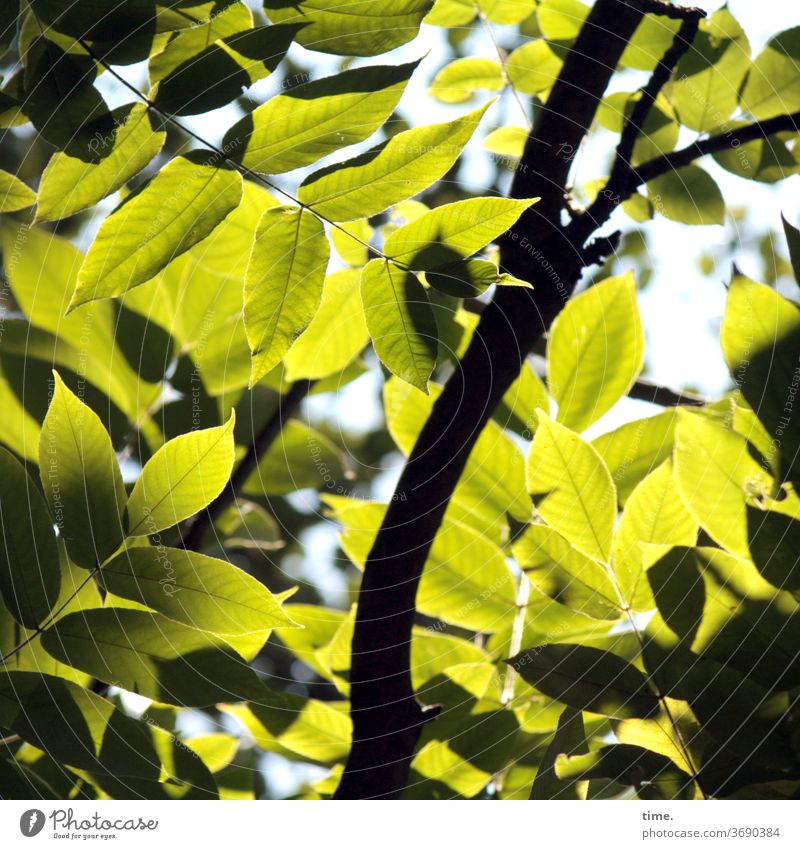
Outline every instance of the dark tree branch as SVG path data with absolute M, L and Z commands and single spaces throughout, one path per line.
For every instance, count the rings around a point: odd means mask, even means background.
M 700 395 L 691 392 L 674 390 L 644 378 L 638 378 L 625 395 L 631 399 L 645 401 L 662 407 L 681 406 L 689 406 L 700 407 L 708 403 L 708 399 Z M 542 381 L 547 385 L 547 365 L 544 356 L 538 355 L 533 358 L 533 370 Z
M 227 486 L 209 506 L 195 517 L 187 532 L 183 537 L 180 547 L 193 550 L 198 550 L 206 533 L 213 527 L 214 523 L 236 499 L 241 492 L 245 483 L 258 465 L 259 461 L 279 435 L 285 422 L 294 414 L 302 401 L 309 392 L 315 381 L 301 380 L 294 383 L 286 394 L 281 397 L 278 407 L 255 436 L 246 453 L 234 471 Z
M 649 160 L 636 168 L 633 178 L 635 182 L 633 189 L 657 177 L 690 164 L 695 160 L 703 156 L 723 151 L 732 146 L 738 146 L 749 142 L 766 139 L 781 132 L 800 133 L 800 111 L 781 115 L 762 121 L 757 121 L 723 133 L 698 140 L 683 148 Z
M 685 147 L 648 160 L 640 165 L 621 170 L 613 184 L 611 179 L 592 204 L 572 222 L 569 232 L 569 237 L 579 243 L 586 240 L 599 226 L 606 222 L 618 205 L 629 198 L 638 187 L 658 177 L 691 164 L 697 159 L 751 142 L 765 139 L 782 132 L 800 133 L 800 111 L 755 122 L 693 142 Z
M 708 403 L 708 399 L 694 393 L 686 391 L 678 391 L 655 383 L 641 377 L 633 385 L 626 395 L 630 398 L 644 401 L 664 407 L 681 406 L 688 406 L 701 407 Z
M 706 15 L 705 11 L 696 7 L 690 7 L 675 5 L 665 0 L 628 0 L 629 3 L 640 10 L 645 13 L 650 13 L 673 19 L 683 20 L 702 17 Z
M 518 375 L 525 356 L 569 298 L 584 267 L 580 247 L 570 243 L 562 225 L 566 181 L 575 154 L 592 121 L 621 54 L 645 13 L 626 0 L 599 0 L 593 6 L 564 63 L 545 106 L 540 108 L 511 188 L 513 198 L 541 197 L 501 242 L 501 265 L 505 270 L 534 284 L 534 290 L 504 288 L 484 311 L 467 352 L 434 405 L 404 469 L 366 563 L 360 591 L 352 646 L 351 683 L 351 714 L 353 721 L 353 745 L 335 798 L 389 798 L 398 796 L 406 784 L 409 767 L 426 715 L 414 697 L 410 672 L 410 644 L 418 583 L 437 530 L 475 441 L 508 387 Z
M 576 218 L 576 228 L 583 237 L 577 237 L 582 241 L 608 219 L 616 206 L 629 196 L 624 194 L 633 172 L 632 158 L 636 142 L 643 131 L 644 125 L 659 94 L 669 79 L 680 60 L 689 49 L 697 33 L 700 19 L 706 15 L 702 10 L 690 9 L 686 13 L 670 47 L 663 55 L 648 81 L 639 92 L 639 97 L 623 126 L 609 178 L 595 200 L 586 211 Z
M 669 48 L 660 60 L 647 83 L 639 92 L 639 98 L 634 105 L 630 115 L 625 122 L 616 151 L 614 164 L 606 188 L 613 187 L 614 183 L 628 170 L 632 167 L 632 160 L 635 143 L 644 129 L 644 125 L 659 94 L 669 79 L 680 60 L 689 49 L 697 34 L 700 18 L 706 14 L 700 11 L 695 15 L 684 19 Z

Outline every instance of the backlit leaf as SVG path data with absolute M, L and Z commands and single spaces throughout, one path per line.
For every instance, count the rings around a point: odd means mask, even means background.
M 277 207 L 267 210 L 259 221 L 245 276 L 244 317 L 248 341 L 253 355 L 251 385 L 277 365 L 290 348 L 296 338 L 310 323 L 319 307 L 330 250 L 321 221 L 305 210 L 297 207 Z
M 101 225 L 81 268 L 70 310 L 90 300 L 118 295 L 150 279 L 175 258 L 205 238 L 238 204 L 242 195 L 242 179 L 238 173 L 214 163 L 214 155 L 198 151 L 173 159 L 140 191 L 128 197 Z
M 236 123 L 226 134 L 222 147 L 248 168 L 265 173 L 280 173 L 313 163 L 329 153 L 367 138 L 385 122 L 394 109 L 418 62 L 397 66 L 373 66 L 348 70 L 334 76 L 302 83 L 272 98 Z
M 86 568 L 93 568 L 100 564 L 120 546 L 124 537 L 122 517 L 125 508 L 126 496 L 118 463 L 110 438 L 97 415 L 66 387 L 58 374 L 54 372 L 55 390 L 42 427 L 39 452 L 39 464 L 43 487 L 54 520 L 65 540 L 70 557 L 76 564 Z
M 426 393 L 428 381 L 436 361 L 437 341 L 437 324 L 425 290 L 414 274 L 381 259 L 374 259 L 366 266 L 362 274 L 360 288 L 366 324 L 377 355 L 387 368 L 402 379 Z
M 183 434 L 169 441 L 153 455 L 143 468 L 128 501 L 128 526 L 130 535 L 148 535 L 172 526 L 207 506 L 222 490 L 228 482 L 234 461 L 233 414 L 225 425 Z
M 550 391 L 558 404 L 557 421 L 576 431 L 582 431 L 606 412 L 626 393 L 641 371 L 644 360 L 644 337 L 636 301 L 635 285 L 631 274 L 607 279 L 570 300 L 554 322 L 548 341 L 548 383 Z

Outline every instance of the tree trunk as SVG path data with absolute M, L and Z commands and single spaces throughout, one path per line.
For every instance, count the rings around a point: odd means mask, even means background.
M 477 438 L 500 400 L 518 375 L 526 355 L 569 298 L 584 268 L 582 245 L 569 243 L 563 228 L 564 195 L 569 169 L 621 54 L 644 13 L 623 0 L 597 0 L 573 45 L 545 106 L 540 107 L 510 192 L 514 198 L 541 197 L 501 242 L 502 269 L 533 283 L 534 289 L 502 288 L 483 314 L 465 356 L 439 396 L 407 462 L 369 556 L 360 589 L 352 648 L 351 693 L 354 736 L 351 752 L 335 798 L 390 798 L 398 796 L 406 785 L 410 762 L 426 716 L 413 694 L 410 671 L 410 644 L 416 593 L 422 570 L 451 496 Z

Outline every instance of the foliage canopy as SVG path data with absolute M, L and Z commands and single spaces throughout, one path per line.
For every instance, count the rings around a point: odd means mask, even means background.
M 265 1 L 262 9 L 238 0 L 27 0 L 2 9 L 0 225 L 5 279 L 0 327 L 0 707 L 0 798 L 256 798 L 277 793 L 259 769 L 278 756 L 298 765 L 298 797 L 329 798 L 337 789 L 351 746 L 351 653 L 360 571 L 370 572 L 388 508 L 417 495 L 399 489 L 389 502 L 379 469 L 386 455 L 409 455 L 473 349 L 489 343 L 477 318 L 499 291 L 526 304 L 567 284 L 546 337 L 517 373 L 471 449 L 442 517 L 427 545 L 409 642 L 411 684 L 421 705 L 439 705 L 411 752 L 406 798 L 790 798 L 800 791 L 800 461 L 800 311 L 793 286 L 800 281 L 800 233 L 786 220 L 781 235 L 764 234 L 772 262 L 762 284 L 733 269 L 719 335 L 731 388 L 714 401 L 676 392 L 651 415 L 631 420 L 624 398 L 642 391 L 646 344 L 637 296 L 649 277 L 646 228 L 659 217 L 694 228 L 736 217 L 714 175 L 772 184 L 799 172 L 800 27 L 776 34 L 753 56 L 748 38 L 727 7 L 692 22 L 672 4 L 647 3 L 615 70 L 623 85 L 592 104 L 590 144 L 619 143 L 611 171 L 573 187 L 567 211 L 581 227 L 592 210 L 613 211 L 621 231 L 598 256 L 583 255 L 585 238 L 563 247 L 581 254 L 576 280 L 561 281 L 532 242 L 524 274 L 502 262 L 505 244 L 525 244 L 540 195 L 508 189 L 538 164 L 528 140 L 568 64 L 586 16 L 619 0 L 518 0 Z M 383 423 L 347 433 L 319 411 L 339 394 L 359 406 L 371 376 L 382 378 Z M 346 561 L 327 590 L 320 570 L 297 565 L 320 523 L 336 524 Z M 468 172 L 478 160 L 492 167 L 483 190 Z M 465 383 L 463 406 L 492 406 Z M 601 433 L 593 426 L 609 412 L 618 426 Z M 472 55 L 480 38 L 498 50 Z

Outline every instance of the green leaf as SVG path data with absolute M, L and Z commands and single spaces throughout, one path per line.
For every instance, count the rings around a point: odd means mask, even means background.
M 223 635 L 239 635 L 295 625 L 276 599 L 260 582 L 230 563 L 190 551 L 159 546 L 129 548 L 102 567 L 100 579 L 107 590 L 115 595 L 144 604 L 170 619 L 195 628 Z
M 347 703 L 309 699 L 290 693 L 277 693 L 266 691 L 258 701 L 244 705 L 223 705 L 222 710 L 238 719 L 254 737 L 257 746 L 268 752 L 277 752 L 285 757 L 294 755 L 313 762 L 332 763 L 343 760 L 349 751 L 352 728 L 347 709 Z
M 121 187 L 147 165 L 160 150 L 166 137 L 166 132 L 153 130 L 150 112 L 144 103 L 122 106 L 112 112 L 114 127 L 109 134 L 96 136 L 89 143 L 101 158 L 96 162 L 87 162 L 63 152 L 56 152 L 51 158 L 42 174 L 37 202 L 36 221 L 45 221 L 62 219 L 88 208 Z
M 148 64 L 149 85 L 153 86 L 185 62 L 198 54 L 214 41 L 253 28 L 253 14 L 244 2 L 232 2 L 223 9 L 216 8 L 208 21 L 170 34 L 167 41 L 151 55 Z
M 39 450 L 39 465 L 43 488 L 56 524 L 65 540 L 70 557 L 76 564 L 85 568 L 94 568 L 119 548 L 124 538 L 122 519 L 126 502 L 126 496 L 118 463 L 110 438 L 97 415 L 66 387 L 58 374 L 54 372 L 55 390 L 42 427 Z
M 473 112 L 447 123 L 429 125 L 401 132 L 382 144 L 353 159 L 324 168 L 305 179 L 299 190 L 299 200 L 321 216 L 336 221 L 348 221 L 372 216 L 401 201 L 412 197 L 425 189 L 446 173 L 456 160 L 490 104 L 486 104 Z
M 506 85 L 502 68 L 496 60 L 476 57 L 463 57 L 455 60 L 442 68 L 436 75 L 428 91 L 431 96 L 444 103 L 460 103 L 470 100 L 476 91 L 500 91 Z
M 627 604 L 634 610 L 651 610 L 654 605 L 644 573 L 643 551 L 640 544 L 694 545 L 697 537 L 698 525 L 688 511 L 678 491 L 671 461 L 666 461 L 636 486 L 627 502 L 615 535 L 613 551 L 613 567 L 620 593 Z
M 242 202 L 208 237 L 171 263 L 152 281 L 125 294 L 124 303 L 167 331 L 188 355 L 197 369 L 204 388 L 215 396 L 247 385 L 251 370 L 251 358 L 242 318 L 243 304 L 243 279 L 258 222 L 266 209 L 277 206 L 278 202 L 260 185 L 248 180 L 244 182 Z
M 5 448 L 0 448 L 0 527 L 4 533 L 0 547 L 0 594 L 8 610 L 17 622 L 29 629 L 35 629 L 50 613 L 58 599 L 61 580 L 58 550 L 47 505 L 23 466 Z
M 96 74 L 95 62 L 86 56 L 68 54 L 52 41 L 40 35 L 27 49 L 24 78 L 24 112 L 45 139 L 57 147 L 86 161 L 98 160 L 99 154 L 91 146 L 98 132 L 105 133 L 111 128 L 112 123 L 103 98 L 93 85 Z
M 679 21 L 667 19 L 664 15 L 648 14 L 643 17 L 623 52 L 620 62 L 623 67 L 649 71 L 654 70 L 661 60 L 662 56 L 671 45 L 680 25 Z
M 620 601 L 613 584 L 604 568 L 572 547 L 566 539 L 548 527 L 534 524 L 527 527 L 522 535 L 517 538 L 512 547 L 513 556 L 535 586 L 546 595 L 576 611 L 593 618 L 616 620 L 622 613 Z
M 319 307 L 330 250 L 322 222 L 303 208 L 283 206 L 267 210 L 259 221 L 245 276 L 244 317 L 248 341 L 253 357 L 252 363 L 251 386 L 279 363 L 300 333 L 307 328 Z
M 584 710 L 616 718 L 647 717 L 658 710 L 659 702 L 648 686 L 645 676 L 634 666 L 611 652 L 583 645 L 551 644 L 528 649 L 507 661 L 524 680 L 545 694 L 578 710 Z
M 528 136 L 528 130 L 522 127 L 514 126 L 505 126 L 492 131 L 483 139 L 483 147 L 490 152 L 500 157 L 508 157 L 512 159 L 520 159 L 524 150 L 524 146 Z
M 791 262 L 792 268 L 796 282 L 800 285 L 800 230 L 789 222 L 782 214 L 782 222 Z
M 757 684 L 771 691 L 794 688 L 800 681 L 800 660 L 794 647 L 800 639 L 800 609 L 796 600 L 788 592 L 776 590 L 749 561 L 731 555 L 717 548 L 679 548 L 675 547 L 647 572 L 664 626 L 661 633 L 656 635 L 659 642 L 669 644 L 669 637 L 662 631 L 669 628 L 672 643 L 691 650 L 706 661 L 713 659 L 746 677 L 751 688 Z M 696 682 L 690 677 L 683 681 L 688 664 L 681 660 L 679 669 L 663 669 L 678 680 L 665 682 L 677 697 L 693 701 L 681 688 L 696 683 L 702 688 L 704 675 Z M 769 718 L 768 707 L 764 704 L 760 711 L 762 718 Z M 657 622 L 648 623 L 648 632 L 653 632 Z
M 585 800 L 588 783 L 572 779 L 562 780 L 556 774 L 556 764 L 560 755 L 571 757 L 587 753 L 586 735 L 581 712 L 567 706 L 559 718 L 557 730 L 539 765 L 530 795 L 531 800 L 557 799 L 562 800 Z
M 321 433 L 296 420 L 289 420 L 284 425 L 279 435 L 260 460 L 257 468 L 244 484 L 245 494 L 274 496 L 287 494 L 305 488 L 324 489 L 344 480 L 346 476 L 341 450 Z
M 417 34 L 422 20 L 431 8 L 433 0 L 301 0 L 290 4 L 283 0 L 265 0 L 264 7 L 270 19 L 275 22 L 301 24 L 297 39 L 307 49 L 347 56 L 372 56 L 380 54 L 411 41 Z
M 563 60 L 544 39 L 532 39 L 515 50 L 509 55 L 506 65 L 506 70 L 510 83 L 517 92 L 527 95 L 535 95 L 549 91 L 561 70 Z
M 714 160 L 726 170 L 742 178 L 770 184 L 777 182 L 800 171 L 800 164 L 792 148 L 787 145 L 794 137 L 792 133 L 782 133 L 764 137 L 739 145 L 729 145 L 723 150 L 713 154 Z M 731 131 L 747 126 L 748 122 L 731 120 L 726 123 L 726 132 Z
M 676 79 L 671 90 L 670 97 L 683 125 L 699 132 L 706 132 L 721 126 L 736 108 L 741 84 L 749 68 L 750 47 L 746 35 L 728 9 L 724 7 L 699 23 L 699 30 L 687 52 L 678 64 L 675 73 Z
M 578 0 L 540 0 L 537 9 L 537 20 L 542 33 L 548 41 L 568 41 L 576 37 L 589 11 L 588 6 Z
M 391 115 L 419 61 L 397 66 L 374 66 L 351 69 L 334 76 L 306 82 L 272 98 L 232 126 L 225 135 L 222 147 L 246 167 L 263 173 L 278 174 L 311 164 L 335 150 L 364 140 L 374 133 Z
M 70 309 L 92 300 L 118 295 L 152 278 L 172 260 L 205 238 L 238 204 L 242 196 L 242 177 L 236 172 L 215 164 L 214 154 L 198 151 L 172 159 L 144 188 L 129 197 L 103 221 L 87 254 L 79 274 L 77 287 L 70 305 Z
M 249 29 L 219 38 L 171 70 L 159 81 L 155 90 L 155 104 L 168 115 L 192 115 L 206 112 L 226 105 L 241 95 L 243 90 L 273 72 L 288 51 L 298 27 L 277 25 Z
M 98 303 L 65 317 L 64 312 L 74 291 L 83 255 L 66 239 L 40 229 L 23 225 L 18 228 L 2 227 L 5 268 L 15 300 L 34 328 L 43 329 L 59 340 L 40 358 L 52 365 L 65 368 L 79 375 L 110 398 L 132 420 L 139 420 L 161 392 L 161 387 L 141 380 L 117 347 L 115 330 L 116 320 L 111 303 Z M 32 358 L 35 334 L 29 330 L 20 353 Z M 7 321 L 5 341 L 11 336 L 11 328 Z
M 90 678 L 84 674 L 60 663 L 43 651 L 36 629 L 20 628 L 10 616 L 0 615 L 0 656 L 7 656 L 0 666 L 5 671 L 28 671 L 60 677 L 81 685 L 87 684 Z M 82 609 L 101 606 L 102 600 L 95 582 L 87 579 L 86 571 L 77 566 L 69 560 L 62 538 L 57 538 L 57 549 L 61 575 L 59 595 L 54 604 L 51 613 L 56 618 Z M 26 640 L 28 644 L 20 646 Z
M 676 410 L 667 410 L 655 416 L 629 422 L 610 432 L 593 439 L 592 444 L 607 465 L 617 488 L 620 503 L 624 505 L 635 487 L 648 474 L 664 462 L 672 454 Z
M 741 93 L 741 108 L 757 119 L 762 120 L 779 115 L 793 112 L 800 109 L 800 27 L 795 27 L 773 36 L 753 62 Z
M 457 259 L 453 262 L 438 266 L 425 272 L 425 281 L 439 291 L 456 298 L 473 298 L 483 294 L 491 285 L 506 285 L 533 288 L 531 284 L 507 273 L 501 273 L 493 261 L 481 259 L 471 259 L 465 260 Z M 447 252 L 444 248 L 434 245 L 431 250 L 421 252 L 420 257 L 424 254 L 424 258 L 433 262 L 444 259 Z
M 694 787 L 691 777 L 681 770 L 666 756 L 640 747 L 626 744 L 613 744 L 591 753 L 569 757 L 560 755 L 555 767 L 558 777 L 563 780 L 584 781 L 595 779 L 610 779 L 636 788 L 641 799 L 690 799 L 694 797 Z
M 292 346 L 284 358 L 287 380 L 294 381 L 302 378 L 317 379 L 340 372 L 359 354 L 368 342 L 369 336 L 360 294 L 360 272 L 355 269 L 344 269 L 328 276 L 325 280 L 320 307 L 309 325 Z
M 211 733 L 189 738 L 184 741 L 186 746 L 199 757 L 212 773 L 216 773 L 228 766 L 233 759 L 239 746 L 239 741 L 236 737 L 223 733 Z
M 361 295 L 366 323 L 376 353 L 383 364 L 394 374 L 427 394 L 429 378 L 435 365 L 437 349 L 437 325 L 425 289 L 414 274 L 381 259 L 374 259 L 364 268 L 361 278 Z
M 384 254 L 399 263 L 421 271 L 436 270 L 475 254 L 514 225 L 522 213 L 537 200 L 516 200 L 497 197 L 480 197 L 443 205 L 424 213 L 413 221 L 397 229 L 386 238 L 383 250 Z
M 568 302 L 553 324 L 548 341 L 548 386 L 558 405 L 557 421 L 576 431 L 584 430 L 612 407 L 630 388 L 641 371 L 644 361 L 644 336 L 637 306 L 633 276 L 629 273 L 602 281 Z
M 28 208 L 36 202 L 36 193 L 17 177 L 0 169 L 0 212 L 6 213 Z
M 538 415 L 539 424 L 527 460 L 527 486 L 538 512 L 547 523 L 583 553 L 606 564 L 610 560 L 611 542 L 616 514 L 616 492 L 610 473 L 596 450 L 562 425 L 552 421 L 541 410 Z
M 220 701 L 258 698 L 264 687 L 239 655 L 218 637 L 186 626 L 147 611 L 117 608 L 107 608 L 70 614 L 46 630 L 41 637 L 44 649 L 57 659 L 92 675 L 100 680 L 164 703 L 185 706 L 208 706 Z
M 433 8 L 424 19 L 424 23 L 435 26 L 445 27 L 464 26 L 472 22 L 476 14 L 476 8 L 473 0 L 434 0 Z
M 179 742 L 155 722 L 133 719 L 106 699 L 70 682 L 37 672 L 0 673 L 0 724 L 17 734 L 31 746 L 44 751 L 58 763 L 60 774 L 64 771 L 63 764 L 87 772 L 89 781 L 114 798 L 125 799 L 216 798 L 216 789 L 208 770 L 193 757 L 187 758 Z
M 535 0 L 477 0 L 477 5 L 480 10 L 491 22 L 499 24 L 518 24 L 534 13 L 536 5 Z
M 771 452 L 777 453 L 782 476 L 796 476 L 797 458 L 800 449 L 800 424 L 795 400 L 800 382 L 797 363 L 800 358 L 800 311 L 797 306 L 766 286 L 758 284 L 737 274 L 731 282 L 721 330 L 721 341 L 724 358 L 733 379 L 738 385 L 743 396 L 764 426 L 772 441 Z
M 745 438 L 698 414 L 679 411 L 679 421 L 676 429 L 674 462 L 678 489 L 691 514 L 716 542 L 733 553 L 745 557 L 749 556 L 748 544 L 746 507 L 749 500 L 771 492 L 771 478 L 750 455 Z
M 707 172 L 695 165 L 690 165 L 667 173 L 650 181 L 647 185 L 649 199 L 656 211 L 670 220 L 690 225 L 724 224 L 725 202 L 717 184 Z
M 169 441 L 153 455 L 143 468 L 128 501 L 129 535 L 148 535 L 172 526 L 201 510 L 217 497 L 227 483 L 233 466 L 235 450 L 233 432 L 235 418 L 233 414 L 225 425 L 183 434 Z

